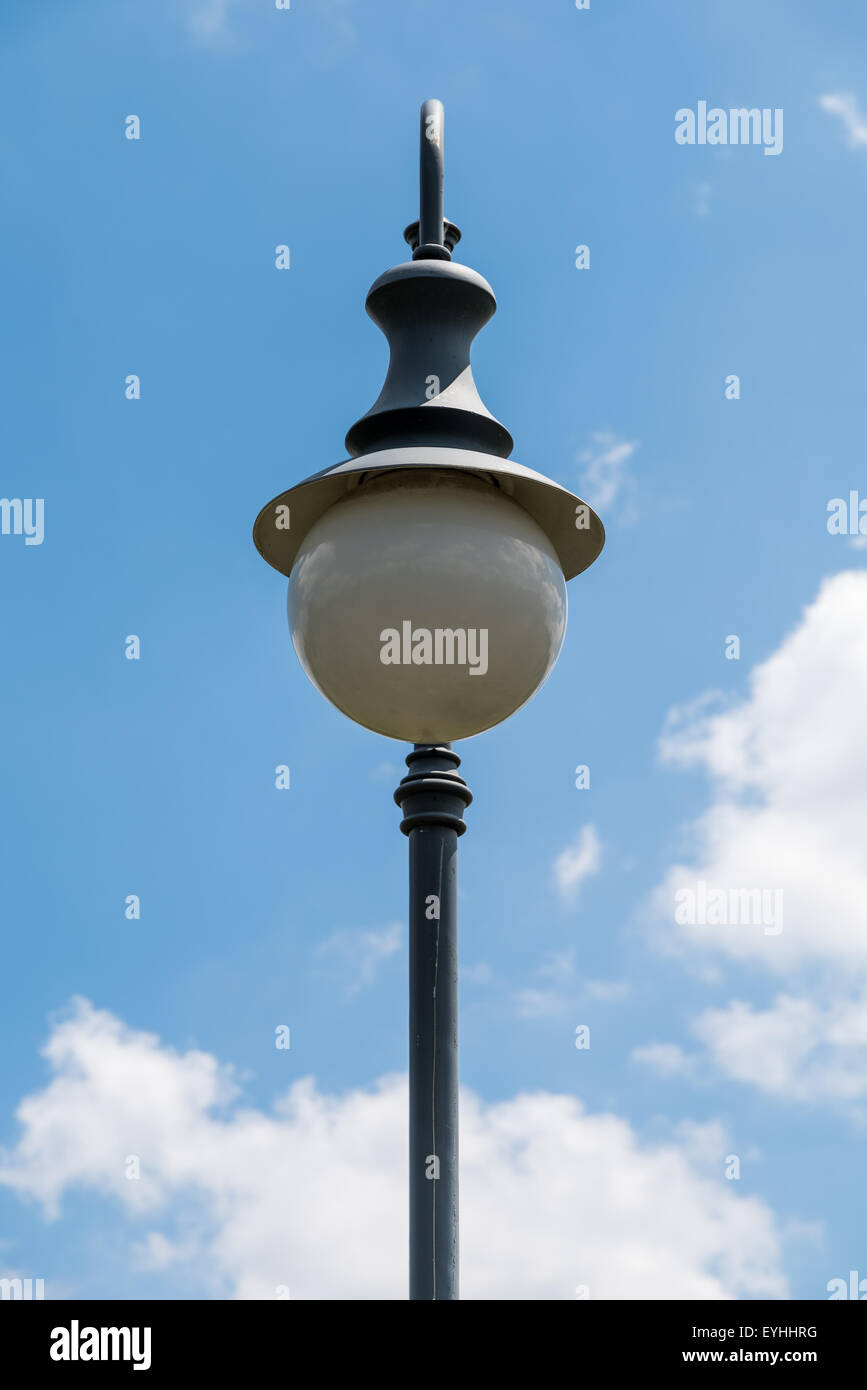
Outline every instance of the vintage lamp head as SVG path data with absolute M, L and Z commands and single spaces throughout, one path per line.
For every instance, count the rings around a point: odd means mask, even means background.
M 288 612 L 293 642 L 304 669 L 319 690 L 351 719 L 386 736 L 421 744 L 467 738 L 501 722 L 532 697 L 554 666 L 566 630 L 566 582 L 594 562 L 604 543 L 603 524 L 586 503 L 542 475 L 508 460 L 514 443 L 507 429 L 489 413 L 477 393 L 470 366 L 470 344 L 497 308 L 492 289 L 480 274 L 450 259 L 461 233 L 442 216 L 442 106 L 426 101 L 421 116 L 421 218 L 405 232 L 414 257 L 379 276 L 367 296 L 366 311 L 390 341 L 390 363 L 382 392 L 372 408 L 351 427 L 345 439 L 350 458 L 297 484 L 264 507 L 254 526 L 254 542 L 265 560 L 289 578 Z

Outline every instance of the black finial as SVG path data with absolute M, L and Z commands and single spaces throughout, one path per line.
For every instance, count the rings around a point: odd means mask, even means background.
M 420 213 L 419 222 L 408 227 L 403 235 L 413 249 L 413 259 L 450 259 L 452 250 L 460 236 L 459 229 L 444 219 L 443 205 L 444 191 L 444 108 L 439 100 L 429 99 L 422 104 L 420 114 L 420 153 L 419 168 L 420 190 Z
M 469 267 L 451 261 L 451 252 L 461 232 L 443 216 L 443 105 L 437 100 L 427 100 L 420 109 L 420 219 L 403 233 L 413 250 L 412 261 L 400 264 L 377 279 L 366 298 L 367 313 L 389 338 L 390 356 L 387 377 L 377 402 L 348 431 L 345 444 L 351 456 L 425 443 L 435 447 L 464 449 L 507 458 L 513 446 L 510 432 L 487 411 L 477 392 L 470 367 L 470 344 L 495 311 L 496 302 L 489 283 Z

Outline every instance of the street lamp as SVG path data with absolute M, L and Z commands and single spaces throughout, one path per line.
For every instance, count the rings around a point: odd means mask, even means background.
M 458 1298 L 458 1106 L 456 881 L 457 840 L 464 830 L 463 812 L 472 799 L 450 743 L 500 724 L 533 696 L 556 662 L 564 636 L 567 607 L 565 583 L 593 563 L 604 543 L 603 524 L 586 503 L 544 476 L 507 459 L 514 445 L 508 430 L 488 412 L 477 392 L 470 367 L 470 344 L 497 308 L 492 289 L 478 273 L 450 259 L 461 232 L 443 217 L 443 107 L 427 100 L 420 110 L 420 219 L 404 231 L 413 258 L 380 275 L 367 295 L 366 311 L 390 341 L 390 365 L 379 399 L 345 436 L 350 458 L 303 481 L 264 506 L 254 525 L 254 542 L 265 560 L 289 579 L 288 613 L 294 647 L 310 680 L 339 710 L 370 730 L 414 744 L 395 799 L 402 811 L 410 863 L 410 1299 Z

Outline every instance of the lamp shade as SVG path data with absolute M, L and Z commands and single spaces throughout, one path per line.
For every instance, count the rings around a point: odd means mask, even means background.
M 310 680 L 338 709 L 363 726 L 387 736 L 417 743 L 448 741 L 469 737 L 500 723 L 532 697 L 554 666 L 565 632 L 567 605 L 564 574 L 556 549 L 536 520 L 509 496 L 465 470 L 415 469 L 388 471 L 362 483 L 327 509 L 305 534 L 291 570 L 288 599 L 290 629 L 297 654 Z

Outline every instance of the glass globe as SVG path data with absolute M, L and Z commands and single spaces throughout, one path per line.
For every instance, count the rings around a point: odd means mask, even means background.
M 552 670 L 564 638 L 567 610 L 565 580 L 553 546 L 532 517 L 496 487 L 465 473 L 397 470 L 363 483 L 325 512 L 306 535 L 292 568 L 288 596 L 289 623 L 296 652 L 310 680 L 335 706 L 359 724 L 388 737 L 417 743 L 450 741 L 473 736 L 503 721 L 533 696 Z

